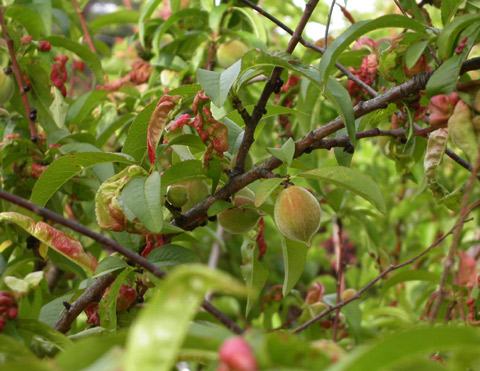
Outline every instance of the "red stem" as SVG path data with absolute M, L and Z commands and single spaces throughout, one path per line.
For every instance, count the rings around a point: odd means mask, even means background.
M 80 9 L 79 5 L 77 0 L 73 0 L 74 5 L 81 24 L 88 46 L 89 44 L 90 50 L 94 53 L 96 53 L 96 51 L 89 32 L 87 27 L 83 13 Z
M 9 36 L 7 31 L 5 22 L 3 14 L 3 10 L 0 6 L 0 23 L 2 27 L 2 31 L 7 44 L 10 55 L 11 56 L 12 68 L 17 84 L 19 88 L 20 94 L 26 113 L 26 117 L 28 121 L 30 130 L 31 138 L 32 141 L 36 141 L 37 136 L 37 132 L 35 127 L 35 123 L 30 117 L 30 107 L 26 93 L 23 88 L 25 84 L 22 77 L 20 67 L 16 58 L 13 42 Z

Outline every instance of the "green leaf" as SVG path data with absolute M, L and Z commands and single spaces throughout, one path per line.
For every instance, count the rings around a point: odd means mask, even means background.
M 145 28 L 146 20 L 151 16 L 154 11 L 162 1 L 163 0 L 151 0 L 148 4 L 143 7 L 140 16 L 138 23 L 138 32 L 139 36 L 138 36 L 141 43 L 142 47 L 145 47 Z
M 368 32 L 379 29 L 397 27 L 415 30 L 421 33 L 425 33 L 426 27 L 417 21 L 401 15 L 385 15 L 372 20 L 368 20 L 357 22 L 351 26 L 337 38 L 334 41 L 327 49 L 321 59 L 319 67 L 320 71 L 320 81 L 326 81 L 328 76 L 330 75 L 340 54 L 353 42 Z
M 155 171 L 150 174 L 148 178 L 140 177 L 134 178 L 126 184 L 121 193 L 121 198 L 123 202 L 135 215 L 146 228 L 153 233 L 160 233 L 162 229 L 163 219 L 163 215 L 161 199 L 161 178 L 159 173 Z
M 154 36 L 152 40 L 153 50 L 154 55 L 160 55 L 160 48 L 162 37 L 168 30 L 171 26 L 180 21 L 185 21 L 186 18 L 191 17 L 197 22 L 204 20 L 206 24 L 208 16 L 207 12 L 204 11 L 197 8 L 191 7 L 192 8 L 187 8 L 174 13 L 168 19 L 164 21 L 161 25 L 155 32 Z M 141 42 L 142 38 L 139 28 L 139 34 Z M 140 22 L 142 21 L 140 18 Z
M 426 92 L 428 98 L 438 94 L 445 94 L 447 95 L 456 90 L 457 83 L 462 65 L 476 41 L 480 32 L 480 27 L 476 22 L 468 27 L 461 33 L 460 37 L 467 37 L 468 39 L 466 45 L 460 54 L 454 54 L 443 63 L 434 73 L 429 80 L 426 87 Z
M 216 215 L 222 211 L 233 207 L 233 205 L 229 202 L 222 200 L 218 200 L 211 205 L 207 211 L 207 216 L 211 217 Z
M 72 341 L 63 334 L 55 330 L 55 329 L 44 323 L 34 319 L 19 318 L 16 321 L 17 328 L 19 329 L 28 331 L 47 340 L 55 345 L 62 350 L 71 345 Z
M 456 12 L 459 6 L 463 3 L 457 0 L 442 0 L 441 5 L 441 16 L 443 25 L 446 26 L 450 20 L 451 18 Z
M 7 7 L 4 16 L 7 18 L 12 18 L 23 26 L 34 39 L 39 39 L 42 33 L 44 26 L 41 17 L 39 17 L 38 13 L 26 6 L 16 4 L 12 4 Z
M 53 89 L 54 99 L 52 103 L 49 108 L 50 108 L 51 113 L 56 125 L 61 129 L 65 129 L 65 121 L 69 107 L 69 104 L 65 102 L 65 100 L 62 94 L 59 89 Z
M 64 351 L 59 353 L 55 359 L 55 363 L 60 370 L 78 371 L 88 369 L 90 365 L 94 366 L 96 361 L 109 352 L 113 348 L 119 348 L 124 346 L 126 340 L 127 332 L 121 330 L 113 333 L 108 332 L 99 334 L 95 333 L 89 336 L 83 337 L 74 343 Z M 100 367 L 92 367 L 92 369 L 99 368 L 106 370 L 111 363 L 106 367 Z
M 203 174 L 203 165 L 201 161 L 197 160 L 187 160 L 175 164 L 166 169 L 162 177 L 162 185 L 164 188 L 168 186 L 173 184 L 186 182 L 194 180 L 204 179 L 208 178 Z
M 279 233 L 281 239 L 283 255 L 285 274 L 282 292 L 284 297 L 288 295 L 288 294 L 298 281 L 303 273 L 305 267 L 307 254 L 307 244 L 297 241 L 290 240 Z
M 58 36 L 51 36 L 44 38 L 44 40 L 50 42 L 51 45 L 57 47 L 61 47 L 70 51 L 74 53 L 84 62 L 85 62 L 92 71 L 95 76 L 97 83 L 103 83 L 104 72 L 98 55 L 94 53 L 85 46 L 70 39 L 64 37 Z
M 406 270 L 397 273 L 388 279 L 382 289 L 384 293 L 390 288 L 396 286 L 397 284 L 409 281 L 423 281 L 430 282 L 436 285 L 440 280 L 440 275 L 428 271 L 418 270 Z
M 182 264 L 191 263 L 198 263 L 199 259 L 197 255 L 191 250 L 181 246 L 173 244 L 167 244 L 156 249 L 151 252 L 148 256 L 148 260 L 160 267 Z
M 351 143 L 354 147 L 356 143 L 355 114 L 354 116 L 353 105 L 350 96 L 346 89 L 333 77 L 329 76 L 326 88 L 325 93 L 334 106 L 338 113 L 342 118 L 344 122 Z
M 76 98 L 70 107 L 68 111 L 67 118 L 67 122 L 72 123 L 78 124 L 82 122 L 85 118 L 94 108 L 98 106 L 99 101 L 100 101 L 108 95 L 108 93 L 100 90 L 93 90 L 95 91 L 88 92 Z
M 145 155 L 147 148 L 147 135 L 150 118 L 157 104 L 155 101 L 147 106 L 139 113 L 130 127 L 125 143 L 123 147 L 122 152 L 131 156 L 139 163 L 140 163 Z
M 223 17 L 225 12 L 229 7 L 229 5 L 227 4 L 221 4 L 219 5 L 214 7 L 210 13 L 209 16 L 209 25 L 210 29 L 217 33 L 219 33 L 219 28 Z
M 420 41 L 410 46 L 405 55 L 405 63 L 407 68 L 411 69 L 417 62 L 423 53 L 428 44 L 428 41 Z
M 30 201 L 43 207 L 56 191 L 70 179 L 86 169 L 98 164 L 110 162 L 118 162 L 130 164 L 134 162 L 126 156 L 121 154 L 97 152 L 81 152 L 83 153 L 69 154 L 59 158 L 49 165 L 36 182 L 31 195 Z
M 126 278 L 131 271 L 131 267 L 130 266 L 118 275 L 113 283 L 110 287 L 107 294 L 102 296 L 102 298 L 99 304 L 99 311 L 100 323 L 102 327 L 108 330 L 115 330 L 117 326 L 117 317 L 116 313 L 117 301 L 118 295 L 121 287 Z
M 30 358 L 34 358 L 34 356 L 26 346 L 7 335 L 0 333 L 0 355 L 2 355 L 2 364 L 4 361 L 4 355 L 7 355 L 6 359 L 11 359 Z
M 117 256 L 113 255 L 111 255 L 100 261 L 96 268 L 94 273 L 94 277 L 98 277 L 118 270 L 120 269 L 124 269 L 128 267 L 128 264 L 122 259 Z M 128 232 L 123 232 L 126 233 Z
M 108 14 L 102 15 L 96 18 L 91 22 L 89 23 L 90 29 L 94 31 L 106 26 L 114 25 L 119 24 L 134 23 L 138 22 L 140 17 L 140 13 L 136 11 L 130 10 L 119 10 Z
M 222 72 L 211 71 L 202 69 L 199 69 L 197 73 L 197 79 L 207 95 L 217 107 L 222 107 L 228 96 L 230 90 L 240 73 L 241 69 L 241 59 Z
M 261 182 L 259 187 L 257 189 L 255 195 L 255 201 L 254 203 L 255 207 L 259 207 L 267 200 L 270 195 L 280 184 L 284 179 L 282 178 L 271 178 L 265 180 Z
M 286 163 L 289 167 L 290 165 L 292 160 L 295 152 L 295 144 L 292 138 L 289 138 L 284 144 L 281 148 L 268 148 L 267 146 L 267 149 L 272 155 L 276 157 L 284 163 Z
M 449 58 L 453 53 L 455 47 L 457 39 L 462 31 L 471 25 L 480 22 L 480 14 L 466 14 L 455 18 L 455 19 L 447 24 L 442 31 L 439 37 L 437 42 L 438 50 L 438 57 L 442 60 Z
M 243 263 L 241 267 L 242 275 L 246 283 L 248 291 L 246 310 L 246 317 L 249 314 L 253 306 L 257 301 L 262 290 L 266 283 L 269 273 L 268 269 L 258 260 L 259 253 L 255 242 L 251 241 L 249 237 L 245 237 L 244 242 L 241 248 L 243 259 Z
M 379 187 L 371 177 L 363 174 L 356 170 L 350 168 L 339 166 L 333 166 L 313 170 L 303 173 L 298 174 L 298 176 L 332 183 L 345 188 L 362 197 L 373 205 L 381 212 L 385 214 L 387 210 L 383 195 Z
M 480 335 L 476 328 L 464 327 L 442 326 L 430 327 L 425 326 L 408 330 L 400 333 L 391 334 L 383 338 L 372 345 L 366 347 L 358 348 L 327 369 L 327 371 L 339 371 L 343 370 L 354 371 L 397 369 L 395 366 L 414 358 L 423 357 L 429 357 L 431 353 L 440 350 L 444 351 L 466 349 L 477 349 L 480 345 Z
M 177 267 L 155 290 L 148 306 L 139 315 L 130 330 L 126 348 L 125 371 L 138 370 L 149 370 L 168 371 L 174 366 L 178 352 L 187 333 L 190 322 L 201 304 L 206 293 L 210 290 L 219 290 L 226 291 L 231 294 L 244 295 L 245 291 L 244 287 L 229 276 L 219 271 L 214 271 L 203 266 L 195 265 L 190 265 L 186 267 Z

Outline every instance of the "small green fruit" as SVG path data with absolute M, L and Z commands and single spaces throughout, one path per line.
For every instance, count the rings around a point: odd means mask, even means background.
M 178 185 L 173 185 L 168 187 L 167 194 L 167 198 L 171 205 L 172 205 L 179 208 L 185 205 L 189 200 L 188 191 L 187 186 L 180 184 L 176 184 Z
M 7 76 L 1 68 L 0 69 L 0 105 L 2 105 L 8 102 L 11 98 L 14 92 L 14 81 L 12 77 L 8 75 Z
M 349 299 L 355 295 L 356 295 L 357 291 L 354 289 L 350 288 L 345 290 L 341 293 L 341 300 L 344 301 Z
M 204 181 L 197 180 L 190 182 L 182 184 L 187 187 L 188 195 L 188 201 L 182 208 L 183 212 L 187 211 L 202 201 L 210 195 L 210 191 L 208 185 Z
M 224 68 L 227 68 L 233 64 L 241 58 L 249 49 L 245 44 L 238 40 L 231 40 L 220 45 L 217 51 L 217 60 L 219 65 Z
M 310 192 L 303 188 L 296 186 L 290 186 L 282 191 L 279 195 L 276 201 L 274 211 L 274 216 L 276 224 L 280 232 L 288 238 L 306 243 L 310 245 L 311 240 L 317 231 L 320 225 L 321 214 L 319 202 Z
M 230 209 L 225 210 L 219 213 L 217 217 L 217 220 L 224 230 L 232 234 L 242 234 L 247 232 L 254 228 L 261 216 L 257 210 L 250 208 L 241 207 L 244 205 L 253 204 L 253 198 L 249 197 L 252 195 L 254 196 L 253 192 L 247 188 L 243 188 L 235 197 L 234 203 L 235 207 Z

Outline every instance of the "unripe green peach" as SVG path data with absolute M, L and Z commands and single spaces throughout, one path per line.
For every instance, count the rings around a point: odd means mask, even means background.
M 217 60 L 219 65 L 224 68 L 227 68 L 233 64 L 241 58 L 249 49 L 244 43 L 238 40 L 231 40 L 221 44 L 217 51 Z
M 306 243 L 310 245 L 311 240 L 319 228 L 321 216 L 319 201 L 308 191 L 302 187 L 294 186 L 290 186 L 282 191 L 279 195 L 276 201 L 274 211 L 274 216 L 276 224 L 280 232 L 288 238 Z
M 225 210 L 219 213 L 217 217 L 217 220 L 224 230 L 232 234 L 242 234 L 247 232 L 254 228 L 261 216 L 257 210 L 250 208 L 241 207 L 244 205 L 253 204 L 253 199 L 247 196 L 240 195 L 236 195 L 234 203 L 235 207 L 230 209 Z M 247 190 L 254 193 L 247 188 L 244 189 Z
M 167 194 L 167 198 L 170 204 L 171 204 L 176 207 L 181 207 L 183 206 L 189 201 L 188 190 L 186 186 L 181 184 L 176 184 L 178 185 L 173 185 L 168 187 Z
M 210 192 L 208 185 L 203 181 L 198 180 L 194 180 L 194 181 L 183 184 L 187 187 L 188 193 L 188 201 L 182 208 L 183 212 L 187 211 L 202 201 L 209 196 Z
M 4 73 L 3 69 L 0 68 L 0 105 L 2 105 L 8 102 L 11 98 L 14 92 L 14 82 L 12 77 Z

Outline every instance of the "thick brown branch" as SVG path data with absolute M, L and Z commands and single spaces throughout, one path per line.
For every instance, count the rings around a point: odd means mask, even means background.
M 282 72 L 284 68 L 279 67 L 275 67 L 272 72 L 263 90 L 259 100 L 255 106 L 250 119 L 246 124 L 243 139 L 240 146 L 232 176 L 232 177 L 243 173 L 246 159 L 250 148 L 254 141 L 254 133 L 258 123 L 264 114 L 267 103 L 269 98 L 274 91 Z M 311 0 L 305 5 L 305 10 L 286 48 L 286 53 L 291 54 L 301 39 L 301 36 L 306 25 L 319 0 Z
M 0 189 L 0 198 L 4 199 L 12 203 L 20 206 L 33 212 L 38 215 L 55 222 L 92 239 L 130 259 L 134 263 L 146 269 L 159 278 L 164 278 L 167 273 L 146 259 L 120 244 L 116 241 L 92 230 L 75 221 L 67 219 L 60 215 L 50 210 L 30 202 L 22 198 L 4 191 Z M 233 321 L 207 301 L 203 301 L 202 307 L 228 328 L 239 335 L 244 331 Z
M 73 322 L 90 303 L 99 301 L 103 293 L 115 280 L 115 274 L 109 273 L 97 279 L 95 283 L 84 291 L 73 304 L 67 307 L 55 325 L 55 329 L 65 334 L 70 328 Z

